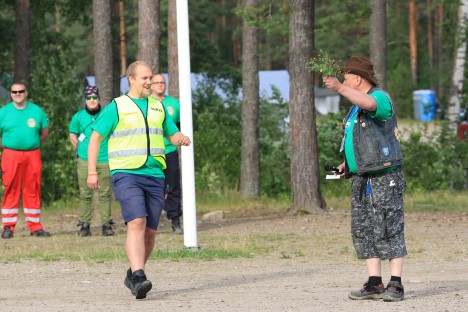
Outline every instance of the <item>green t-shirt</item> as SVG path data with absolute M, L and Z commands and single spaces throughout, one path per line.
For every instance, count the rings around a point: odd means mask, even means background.
M 115 129 L 119 121 L 117 107 L 114 99 L 112 102 L 103 109 L 95 123 L 91 126 L 93 130 L 97 132 L 104 137 L 108 137 Z M 159 162 L 152 157 L 148 157 L 145 165 L 137 169 L 122 169 L 112 170 L 110 174 L 112 175 L 119 172 L 153 176 L 159 178 L 164 178 L 164 174 Z M 163 124 L 163 130 L 164 136 L 173 136 L 178 130 L 171 118 L 165 118 Z M 143 114 L 146 119 L 147 103 L 147 99 L 137 99 L 131 98 L 137 105 L 143 113 Z M 166 110 L 165 110 L 166 117 L 168 114 Z
M 346 124 L 347 127 L 345 137 L 344 149 L 345 155 L 350 172 L 357 173 L 357 169 L 354 151 L 353 142 L 353 130 L 354 126 L 357 122 L 356 118 L 358 114 L 351 114 L 349 119 Z M 376 118 L 382 120 L 388 120 L 392 115 L 392 106 L 389 99 L 385 93 L 381 91 L 376 91 L 369 94 L 376 100 L 377 107 L 375 112 L 369 112 L 370 118 Z M 354 105 L 354 109 L 358 109 L 358 107 Z
M 166 96 L 162 101 L 163 105 L 166 109 L 168 114 L 167 116 L 169 116 L 175 124 L 180 123 L 180 104 L 179 100 L 175 98 L 170 96 Z M 173 152 L 177 150 L 177 147 L 173 145 L 165 138 L 164 137 L 164 142 L 165 146 L 166 154 Z
M 48 127 L 49 121 L 46 114 L 40 107 L 33 103 L 27 101 L 24 109 L 17 109 L 11 101 L 0 110 L 0 131 L 2 139 L 2 145 L 6 148 L 17 150 L 33 150 L 39 148 L 40 144 L 40 131 Z
M 91 115 L 84 109 L 79 111 L 73 116 L 69 126 L 69 132 L 74 134 L 78 136 L 78 142 L 77 153 L 78 157 L 84 160 L 88 160 L 88 147 L 92 132 L 93 132 L 92 127 L 93 123 L 96 121 L 100 113 L 95 115 Z M 100 144 L 100 148 L 97 161 L 101 163 L 108 163 L 108 137 L 104 137 Z

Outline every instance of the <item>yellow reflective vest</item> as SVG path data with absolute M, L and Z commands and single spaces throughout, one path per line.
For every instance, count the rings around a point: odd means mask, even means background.
M 148 97 L 146 120 L 143 113 L 136 103 L 128 96 L 124 95 L 115 99 L 119 121 L 114 131 L 110 136 L 108 142 L 108 154 L 110 170 L 123 169 L 137 169 L 141 167 L 146 163 L 149 156 L 151 156 L 160 163 L 163 170 L 166 168 L 165 149 L 163 138 L 163 124 L 165 117 L 165 112 L 161 101 L 151 97 Z

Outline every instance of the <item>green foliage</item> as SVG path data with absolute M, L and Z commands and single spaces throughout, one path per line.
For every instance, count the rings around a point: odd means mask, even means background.
M 195 151 L 196 177 L 197 187 L 202 190 L 208 190 L 214 192 L 220 192 L 224 188 L 237 188 L 238 178 L 240 170 L 241 123 L 240 114 L 240 104 L 233 90 L 227 90 L 227 99 L 223 99 L 220 95 L 215 92 L 216 88 L 220 88 L 215 79 L 206 77 L 204 80 L 203 85 L 194 92 L 193 97 L 194 141 L 196 145 Z
M 68 124 L 76 110 L 77 104 L 81 101 L 80 82 L 76 77 L 68 74 L 74 71 L 74 67 L 70 64 L 71 60 L 67 58 L 65 51 L 57 51 L 56 56 L 47 58 L 43 55 L 35 55 L 32 61 L 36 64 L 32 70 L 32 92 L 34 99 L 45 111 L 49 118 L 49 136 L 43 143 L 41 149 L 43 164 L 43 200 L 47 202 L 70 196 L 74 194 L 76 189 L 75 176 L 75 163 L 73 155 L 73 150 L 68 140 Z
M 190 46 L 192 58 L 191 59 L 191 72 L 206 73 L 210 75 L 226 76 L 231 76 L 233 72 L 236 72 L 237 64 L 233 61 L 232 54 L 235 48 L 233 47 L 235 35 L 235 31 L 239 25 L 233 18 L 231 10 L 236 4 L 236 1 L 228 0 L 222 5 L 215 4 L 209 0 L 199 0 L 195 1 L 189 1 Z M 224 17 L 228 22 L 221 27 L 219 17 Z
M 364 25 L 372 13 L 370 5 L 368 1 L 352 0 L 342 0 L 338 2 L 334 2 L 331 6 L 329 1 L 317 1 L 317 16 L 320 17 L 318 25 L 316 26 L 316 30 L 325 32 L 345 30 L 349 31 L 358 25 Z
M 203 83 L 193 94 L 194 135 L 197 190 L 213 193 L 222 194 L 227 190 L 238 189 L 240 170 L 241 142 L 241 101 L 238 97 L 236 89 L 227 90 L 225 85 L 217 79 L 206 78 Z M 261 186 L 264 193 L 269 196 L 278 196 L 289 192 L 290 188 L 289 159 L 289 133 L 287 120 L 288 112 L 288 103 L 284 101 L 277 89 L 273 89 L 273 96 L 269 98 L 262 98 L 260 102 L 260 114 Z M 221 88 L 226 92 L 227 98 L 223 99 L 215 92 L 216 88 Z
M 35 29 L 42 29 L 41 36 L 34 36 L 31 60 L 31 74 L 32 86 L 30 94 L 32 100 L 44 109 L 49 119 L 49 137 L 41 144 L 41 151 L 43 163 L 43 184 L 42 188 L 43 200 L 47 202 L 75 195 L 76 190 L 74 152 L 69 142 L 68 127 L 69 121 L 77 110 L 78 104 L 82 102 L 81 93 L 83 81 L 75 74 L 77 71 L 74 58 L 69 49 L 69 39 L 56 33 L 45 31 L 44 20 L 36 20 Z
M 343 116 L 347 115 L 343 109 L 337 114 L 330 114 L 320 119 L 317 123 L 318 149 L 320 166 L 320 173 L 321 189 L 325 195 L 346 196 L 349 192 L 349 187 L 347 187 L 349 180 L 344 181 L 326 180 L 325 176 L 332 173 L 324 171 L 324 165 L 329 165 L 335 167 L 343 162 L 343 155 L 339 152 L 343 130 Z
M 254 8 L 248 8 L 240 6 L 234 9 L 234 13 L 241 17 L 249 25 L 258 27 L 265 31 L 268 34 L 278 34 L 287 35 L 289 34 L 288 15 L 288 7 L 282 5 L 283 1 L 260 0 L 258 6 Z
M 403 63 L 398 63 L 393 70 L 388 72 L 387 81 L 388 79 L 388 91 L 391 96 L 393 101 L 395 105 L 397 116 L 404 118 L 413 118 L 414 113 L 413 106 L 413 99 L 412 94 L 415 86 L 411 82 L 411 74 L 409 69 L 407 65 Z
M 14 6 L 6 4 L 7 3 L 0 2 L 0 42 L 2 42 L 2 47 L 0 50 L 0 84 L 7 88 L 13 82 L 9 80 L 4 81 L 4 77 L 5 73 L 8 73 L 8 69 L 11 68 L 11 55 L 13 55 L 14 44 L 15 40 L 15 31 Z
M 369 56 L 368 24 L 371 13 L 371 9 L 368 1 L 354 0 L 334 1 L 332 5 L 330 1 L 317 0 L 315 6 L 315 48 L 327 51 L 335 58 L 345 60 L 354 55 Z
M 289 114 L 289 104 L 281 96 L 280 91 L 276 88 L 272 86 L 273 95 L 269 98 L 262 97 L 260 101 L 260 151 L 261 173 L 261 187 L 262 193 L 273 197 L 284 196 L 288 196 L 290 192 L 290 135 L 288 118 Z
M 417 130 L 412 132 L 408 140 L 402 142 L 405 163 L 404 170 L 408 184 L 408 191 L 411 192 L 423 190 L 427 191 L 440 190 L 461 190 L 468 181 L 467 172 L 463 169 L 468 168 L 468 142 L 461 143 L 446 123 L 442 123 L 440 129 L 433 132 L 428 136 L 428 129 L 427 125 L 423 125 Z
M 331 58 L 328 52 L 320 50 L 315 57 L 312 58 L 307 65 L 307 68 L 312 71 L 322 74 L 324 76 L 335 77 L 338 75 L 340 67 L 339 61 L 335 60 L 336 59 Z

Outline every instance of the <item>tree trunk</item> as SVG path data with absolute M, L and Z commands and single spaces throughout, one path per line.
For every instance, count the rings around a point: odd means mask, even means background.
M 466 59 L 466 36 L 467 32 L 466 29 L 468 14 L 468 0 L 460 0 L 458 10 L 458 28 L 456 44 L 457 47 L 455 56 L 453 73 L 452 78 L 452 84 L 447 114 L 450 127 L 456 130 L 460 111 L 460 102 L 462 95 L 464 76 L 464 71 Z
M 120 75 L 122 76 L 126 75 L 127 64 L 126 53 L 126 42 L 125 23 L 124 8 L 124 4 L 123 0 L 119 0 L 119 12 L 120 20 L 119 18 L 120 30 L 119 40 L 120 42 L 120 69 L 121 67 Z
M 31 44 L 30 35 L 30 0 L 15 0 L 15 7 L 16 12 L 15 16 L 16 20 L 15 25 L 16 36 L 15 37 L 15 52 L 14 75 L 14 81 L 21 81 L 29 85 L 30 79 L 30 48 Z
M 409 0 L 409 35 L 410 55 L 411 71 L 412 81 L 415 86 L 417 83 L 417 37 L 416 39 L 417 33 L 417 9 L 414 0 Z
M 113 98 L 113 72 L 112 43 L 111 20 L 111 5 L 110 0 L 93 0 L 93 31 L 95 83 L 100 92 L 100 102 L 103 107 L 107 105 Z
M 291 155 L 291 178 L 292 206 L 291 213 L 295 214 L 300 211 L 311 212 L 322 212 L 327 207 L 320 191 L 319 167 L 317 143 L 316 115 L 314 99 L 313 82 L 313 74 L 306 69 L 306 65 L 313 55 L 314 45 L 314 0 L 291 0 L 290 5 L 291 10 L 289 20 L 290 29 L 289 52 L 290 98 Z
M 242 88 L 243 92 L 242 113 L 242 152 L 241 163 L 240 186 L 241 195 L 245 197 L 255 197 L 260 195 L 260 173 L 259 118 L 259 78 L 258 74 L 259 68 L 259 31 L 258 27 L 249 25 L 244 20 L 243 24 L 242 45 Z M 256 9 L 258 6 L 258 0 L 244 0 L 243 7 L 247 9 Z
M 138 27 L 138 60 L 147 62 L 150 66 L 154 74 L 159 73 L 160 69 L 159 47 L 160 45 L 160 0 L 138 0 L 138 7 L 139 16 Z
M 441 60 L 442 52 L 442 38 L 441 33 L 442 35 L 443 12 L 443 5 L 439 4 L 436 9 L 435 21 L 434 26 L 434 67 L 440 72 L 442 69 L 442 64 Z M 437 83 L 435 89 L 436 94 L 441 94 L 441 90 L 443 89 L 443 80 L 437 77 Z
M 121 65 L 121 44 L 120 39 L 121 33 L 121 29 L 116 27 L 111 27 L 112 35 L 112 50 L 113 48 L 112 55 L 113 71 L 112 75 L 113 81 L 113 88 L 112 95 L 114 98 L 120 96 L 120 85 L 122 70 Z M 122 1 L 118 0 L 112 0 L 112 25 L 119 25 L 123 16 L 120 14 L 124 12 L 120 8 Z
M 433 32 L 432 19 L 432 15 L 431 0 L 426 0 L 426 7 L 427 27 L 427 42 L 430 64 L 431 68 L 433 65 Z
M 61 18 L 61 14 L 59 8 L 59 7 L 56 3 L 55 8 L 55 31 L 56 33 L 60 33 L 61 31 L 60 26 Z
M 387 21 L 386 16 L 386 0 L 371 0 L 372 12 L 370 23 L 370 57 L 374 64 L 374 70 L 380 86 L 384 89 L 386 88 L 387 56 L 386 58 L 387 53 L 386 26 Z
M 178 74 L 179 70 L 178 61 L 178 54 L 177 31 L 177 20 L 176 1 L 168 1 L 168 78 L 168 94 L 176 98 L 179 98 L 179 79 Z

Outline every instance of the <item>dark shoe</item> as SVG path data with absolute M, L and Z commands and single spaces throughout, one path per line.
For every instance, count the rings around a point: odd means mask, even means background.
M 42 229 L 38 230 L 34 232 L 32 232 L 31 231 L 30 236 L 43 237 L 49 237 L 51 236 L 49 232 L 47 232 Z
M 115 232 L 114 234 L 113 228 L 115 223 L 112 221 L 110 221 L 102 225 L 102 235 L 105 236 L 114 236 Z
M 131 281 L 130 281 L 132 274 L 131 269 L 130 267 L 127 271 L 126 277 L 124 281 L 124 285 L 131 290 L 132 290 L 132 288 Z M 132 293 L 133 295 L 133 290 Z
M 147 280 L 146 276 L 143 270 L 139 269 L 141 270 L 134 271 L 130 278 L 130 282 L 132 295 L 133 295 L 138 299 L 142 299 L 146 298 L 148 292 L 152 289 L 152 285 L 151 281 Z
M 91 236 L 90 225 L 90 223 L 86 223 L 81 221 L 79 221 L 77 225 L 77 226 L 81 226 L 81 227 L 78 233 L 78 236 L 83 237 Z
M 404 299 L 404 289 L 403 285 L 396 281 L 390 281 L 388 284 L 383 297 L 383 301 L 388 302 L 400 301 Z
M 385 288 L 383 284 L 381 284 L 378 286 L 372 286 L 370 285 L 366 282 L 361 290 L 355 291 L 351 291 L 348 297 L 351 299 L 355 300 L 374 299 L 382 299 L 384 295 Z
M 180 219 L 179 217 L 175 217 L 173 218 L 172 219 L 172 230 L 174 234 L 183 234 L 183 231 L 180 224 Z
M 1 235 L 2 239 L 14 238 L 13 237 L 13 233 L 10 228 L 10 226 L 5 226 Z

